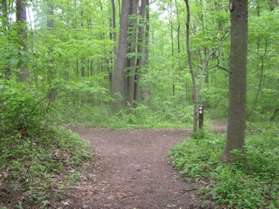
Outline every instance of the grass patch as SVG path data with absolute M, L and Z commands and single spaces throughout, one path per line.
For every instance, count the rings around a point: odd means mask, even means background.
M 202 179 L 207 181 L 209 186 L 203 189 L 203 194 L 215 201 L 221 208 L 244 208 L 248 209 L 261 208 L 271 208 L 269 209 L 279 208 L 279 136 L 278 129 L 270 129 L 260 133 L 249 135 L 246 140 L 245 154 L 235 153 L 237 160 L 234 164 L 230 165 L 221 164 L 220 159 L 224 146 L 224 136 L 215 134 L 205 134 L 204 138 L 187 140 L 171 149 L 171 156 L 174 166 L 180 171 L 182 175 L 195 179 Z

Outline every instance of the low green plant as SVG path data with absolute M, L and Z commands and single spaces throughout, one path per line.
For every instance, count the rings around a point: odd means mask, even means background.
M 205 189 L 203 193 L 211 198 L 222 208 L 245 208 L 249 209 L 260 208 L 278 208 L 279 204 L 278 200 L 279 194 L 279 141 L 277 129 L 270 129 L 259 134 L 248 135 L 244 153 L 234 152 L 236 161 L 230 165 L 223 164 L 220 159 L 224 146 L 224 136 L 216 134 L 206 133 L 203 138 L 193 139 L 186 140 L 171 150 L 171 156 L 174 166 L 185 176 L 195 179 L 203 179 L 207 181 L 209 185 L 209 189 Z

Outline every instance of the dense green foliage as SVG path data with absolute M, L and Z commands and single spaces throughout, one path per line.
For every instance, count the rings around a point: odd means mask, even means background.
M 224 146 L 224 136 L 222 135 L 208 133 L 202 138 L 190 140 L 189 139 L 178 145 L 172 150 L 171 155 L 175 167 L 180 171 L 182 175 L 196 179 L 201 179 L 208 183 L 204 186 L 203 193 L 206 197 L 214 200 L 220 207 L 233 208 L 279 208 L 278 198 L 279 194 L 279 168 L 278 149 L 279 145 L 278 126 L 273 126 L 266 129 L 255 127 L 251 128 L 251 132 L 247 138 L 247 142 L 244 153 L 235 153 L 236 162 L 231 165 L 226 165 L 221 163 L 220 159 Z
M 61 175 L 66 174 L 65 176 L 76 175 L 77 169 L 82 165 L 84 161 L 90 157 L 86 144 L 76 135 L 62 128 L 57 127 L 57 124 L 50 120 L 53 110 L 52 106 L 42 92 L 30 87 L 27 88 L 24 84 L 19 84 L 7 81 L 0 82 L 1 93 L 0 98 L 0 163 L 0 189 L 2 206 L 21 208 L 29 208 L 32 204 L 39 208 L 45 208 L 49 203 L 50 191 L 56 192 L 57 187 L 64 186 L 63 179 L 67 179 Z
M 45 89 L 57 88 L 62 94 L 58 97 L 60 109 L 71 109 L 80 114 L 68 114 L 61 120 L 71 122 L 89 122 L 95 125 L 101 123 L 97 116 L 88 118 L 87 110 L 95 114 L 104 111 L 107 118 L 112 117 L 110 89 L 110 77 L 113 67 L 114 59 L 113 50 L 117 43 L 111 39 L 111 33 L 119 31 L 119 18 L 116 18 L 116 31 L 111 28 L 111 6 L 109 1 L 46 1 L 36 0 L 28 3 L 30 19 L 29 23 L 27 51 L 18 51 L 20 42 L 16 30 L 16 25 L 13 21 L 9 21 L 9 30 L 2 28 L 0 35 L 0 53 L 5 56 L 0 56 L 0 75 L 4 78 L 8 69 L 14 79 L 18 71 L 18 63 L 22 60 L 27 63 L 30 73 L 30 80 L 34 85 L 43 84 Z M 160 1 L 151 5 L 150 24 L 149 63 L 141 71 L 141 88 L 148 89 L 148 95 L 143 102 L 146 110 L 161 116 L 160 121 L 171 119 L 168 123 L 173 123 L 173 119 L 179 123 L 184 123 L 191 105 L 191 79 L 187 68 L 185 42 L 185 6 L 183 1 Z M 199 92 L 199 100 L 205 104 L 215 117 L 225 117 L 227 113 L 229 40 L 229 13 L 227 9 L 228 1 L 191 1 L 191 16 L 192 20 L 191 31 L 191 41 L 195 73 L 197 79 Z M 278 9 L 271 10 L 266 0 L 251 1 L 250 7 L 249 32 L 248 98 L 248 115 L 251 120 L 269 119 L 273 120 L 278 119 L 278 97 L 278 49 L 278 26 L 279 14 Z M 120 5 L 116 2 L 116 17 L 119 17 Z M 106 123 L 108 127 L 112 123 Z M 9 12 L 13 13 L 12 7 Z

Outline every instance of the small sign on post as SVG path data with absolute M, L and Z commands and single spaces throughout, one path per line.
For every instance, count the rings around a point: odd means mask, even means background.
M 199 123 L 199 129 L 203 129 L 204 119 L 204 109 L 203 105 L 199 105 L 198 115 Z

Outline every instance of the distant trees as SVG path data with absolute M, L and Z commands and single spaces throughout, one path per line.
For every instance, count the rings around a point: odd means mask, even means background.
M 233 157 L 231 151 L 236 150 L 242 150 L 244 145 L 245 137 L 245 128 L 246 112 L 245 108 L 246 104 L 246 75 L 247 61 L 248 39 L 248 0 L 231 0 L 230 4 L 231 20 L 231 39 L 230 62 L 229 89 L 229 113 L 228 122 L 227 141 L 223 157 L 224 161 L 228 162 L 233 160 Z
M 193 129 L 197 131 L 197 105 L 203 105 L 214 117 L 227 118 L 228 107 L 227 100 L 228 92 L 230 38 L 229 27 L 228 1 L 183 0 L 165 1 L 152 1 L 151 16 L 151 25 L 149 29 L 149 0 L 129 0 L 89 1 L 73 0 L 69 1 L 37 0 L 0 0 L 0 78 L 33 82 L 46 86 L 44 89 L 61 86 L 68 85 L 69 96 L 66 104 L 69 100 L 75 105 L 105 105 L 110 106 L 112 100 L 111 94 L 122 99 L 116 100 L 120 107 L 128 106 L 133 107 L 142 101 L 145 105 L 130 111 L 146 108 L 155 114 L 158 109 L 158 115 L 167 120 L 185 123 L 193 122 Z M 248 88 L 249 99 L 247 104 L 250 115 L 249 119 L 254 120 L 267 116 L 267 120 L 278 120 L 278 101 L 272 98 L 278 98 L 278 58 L 278 5 L 276 0 L 257 0 L 251 2 L 249 7 L 250 13 L 249 61 Z M 189 4 L 186 11 L 185 2 Z M 33 13 L 27 13 L 32 8 Z
M 112 93 L 117 100 L 115 104 L 118 107 L 127 105 L 132 107 L 140 98 L 139 85 L 140 71 L 139 73 L 140 68 L 144 66 L 147 62 L 148 51 L 147 47 L 148 43 L 148 12 L 149 0 L 138 0 L 132 1 L 122 0 L 122 6 L 119 37 L 117 53 L 115 65 L 114 70 L 112 76 Z

